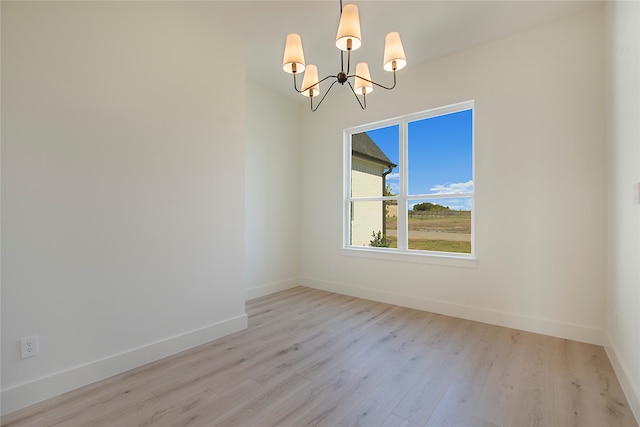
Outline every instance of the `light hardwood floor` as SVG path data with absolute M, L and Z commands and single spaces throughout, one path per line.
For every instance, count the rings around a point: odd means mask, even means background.
M 638 426 L 602 347 L 439 315 L 301 287 L 247 302 L 250 328 L 226 337 L 10 414 L 2 419 L 3 426 L 301 426 L 382 426 L 386 427 L 449 426 Z

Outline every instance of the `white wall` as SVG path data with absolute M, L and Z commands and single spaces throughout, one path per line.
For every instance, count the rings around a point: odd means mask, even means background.
M 637 205 L 630 206 L 631 183 L 639 181 L 638 104 L 629 88 L 638 69 L 637 3 L 606 4 L 613 64 L 607 80 L 611 95 L 605 104 L 602 10 L 598 9 L 419 66 L 411 65 L 400 72 L 397 90 L 371 94 L 367 112 L 361 112 L 351 95 L 337 87 L 315 114 L 249 82 L 245 85 L 244 76 L 230 74 L 217 66 L 212 55 L 221 50 L 229 62 L 244 63 L 243 50 L 225 33 L 173 4 L 159 3 L 2 3 L 2 413 L 244 327 L 244 300 L 299 284 L 298 275 L 306 285 L 589 342 L 605 343 L 637 416 L 640 379 L 639 342 L 640 223 Z M 477 268 L 372 260 L 342 254 L 342 129 L 470 99 L 476 99 L 476 236 Z M 18 338 L 38 333 L 42 353 L 33 359 L 18 360 Z M 608 119 L 609 183 L 605 163 L 605 115 Z M 616 208 L 607 221 L 604 200 Z M 607 276 L 606 230 L 610 232 Z M 374 78 L 391 79 L 373 68 Z
M 606 188 L 605 163 L 603 9 L 596 9 L 418 66 L 411 64 L 411 52 L 407 52 L 409 67 L 399 72 L 397 88 L 392 92 L 374 91 L 368 98 L 368 110 L 361 111 L 347 90 L 334 89 L 316 114 L 305 114 L 303 157 L 303 251 L 302 270 L 303 283 L 315 287 L 462 317 L 600 344 L 604 343 L 606 258 L 605 218 Z M 343 129 L 388 118 L 468 100 L 475 100 L 476 188 L 475 246 L 478 264 L 473 268 L 353 257 L 342 252 L 342 177 Z M 373 78 L 388 82 L 392 78 L 380 69 L 372 68 Z
M 300 245 L 300 139 L 303 134 L 301 126 L 301 109 L 295 103 L 252 82 L 247 82 L 246 105 L 247 116 L 245 165 L 246 171 L 245 196 L 245 270 L 246 298 L 250 299 L 299 285 Z
M 640 2 L 606 2 L 607 46 L 607 123 L 608 171 L 608 266 L 607 308 L 606 327 L 609 338 L 606 348 L 636 417 L 640 420 L 640 205 L 633 197 L 633 186 L 640 181 L 640 56 Z
M 179 4 L 148 2 L 2 2 L 2 409 L 4 413 L 245 327 L 243 269 L 244 219 L 236 213 L 244 206 L 244 66 L 236 67 L 234 75 L 217 64 L 216 54 L 235 64 L 244 64 L 244 48 L 226 33 L 184 10 Z M 40 355 L 23 361 L 18 358 L 18 339 L 31 335 L 40 336 Z

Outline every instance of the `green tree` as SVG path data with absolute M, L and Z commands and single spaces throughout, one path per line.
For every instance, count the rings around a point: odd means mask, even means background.
M 389 183 L 386 183 L 385 187 L 384 196 L 394 196 L 397 195 L 393 193 L 391 187 Z
M 428 202 L 422 202 L 424 203 L 420 203 L 413 206 L 413 210 L 416 211 L 441 212 L 446 211 L 450 211 L 450 208 L 440 205 Z

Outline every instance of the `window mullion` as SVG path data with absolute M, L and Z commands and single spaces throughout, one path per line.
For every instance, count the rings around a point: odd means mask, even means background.
M 397 214 L 398 222 L 398 228 L 397 232 L 398 240 L 397 246 L 399 250 L 405 252 L 408 248 L 408 222 L 407 211 L 408 207 L 407 200 L 408 184 L 407 179 L 408 175 L 407 170 L 408 159 L 407 144 L 407 131 L 408 123 L 406 120 L 402 120 L 399 124 L 399 140 L 400 176 L 398 202 L 398 210 Z
M 343 144 L 344 148 L 343 157 L 343 169 L 346 173 L 342 175 L 344 179 L 343 198 L 344 202 L 343 213 L 344 211 L 343 220 L 343 247 L 349 247 L 351 243 L 351 230 L 352 226 L 351 221 L 352 212 L 351 208 L 352 200 L 351 193 L 352 171 L 352 152 L 351 141 L 352 133 L 345 131 L 343 134 Z

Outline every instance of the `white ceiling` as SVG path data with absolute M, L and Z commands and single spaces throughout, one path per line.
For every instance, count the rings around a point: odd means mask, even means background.
M 344 3 L 356 3 L 359 7 L 363 43 L 361 48 L 352 53 L 352 64 L 362 61 L 368 62 L 373 80 L 389 85 L 392 81 L 391 75 L 381 69 L 385 33 L 391 31 L 400 31 L 409 67 L 574 14 L 599 5 L 602 1 L 554 1 L 550 0 L 518 1 L 438 1 L 422 0 L 406 1 L 344 0 Z M 270 89 L 303 101 L 302 97 L 292 90 L 292 76 L 282 71 L 282 60 L 285 37 L 289 32 L 301 34 L 306 63 L 318 65 L 320 78 L 337 73 L 340 69 L 340 55 L 335 43 L 340 4 L 338 0 L 303 1 L 207 1 L 182 3 L 187 7 L 244 38 L 246 42 L 246 77 Z

